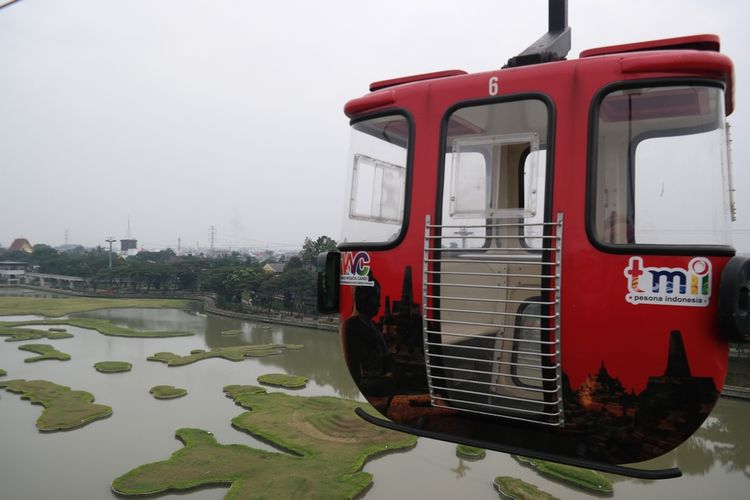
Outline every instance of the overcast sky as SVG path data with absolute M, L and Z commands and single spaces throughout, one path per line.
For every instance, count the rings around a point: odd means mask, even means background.
M 7 246 L 19 236 L 33 243 L 63 244 L 67 230 L 69 244 L 104 245 L 105 237 L 125 238 L 129 217 L 133 236 L 145 248 L 185 247 L 208 246 L 210 226 L 215 226 L 217 247 L 269 246 L 273 248 L 300 245 L 305 236 L 340 236 L 350 126 L 342 111 L 346 100 L 366 94 L 370 82 L 399 76 L 456 68 L 472 72 L 495 70 L 541 35 L 547 27 L 547 0 L 422 0 L 334 1 L 276 0 L 272 2 L 228 0 L 24 0 L 0 11 L 0 245 Z M 746 2 L 738 0 L 570 0 L 569 22 L 573 29 L 572 59 L 585 48 L 701 33 L 716 33 L 722 38 L 722 51 L 733 58 L 736 69 L 736 109 L 732 116 L 735 170 L 738 192 L 737 247 L 750 253 L 750 55 Z

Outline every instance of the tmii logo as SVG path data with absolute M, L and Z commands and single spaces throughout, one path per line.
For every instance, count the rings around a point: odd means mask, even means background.
M 649 267 L 645 265 L 642 257 L 634 256 L 629 259 L 629 265 L 624 271 L 624 275 L 627 279 L 627 288 L 626 301 L 632 304 L 644 304 L 704 307 L 709 305 L 711 292 L 711 263 L 707 258 L 701 257 L 693 258 L 688 264 L 687 268 Z

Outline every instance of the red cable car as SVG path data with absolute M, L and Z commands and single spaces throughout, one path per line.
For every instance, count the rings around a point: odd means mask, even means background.
M 673 449 L 698 429 L 718 399 L 727 370 L 728 342 L 750 339 L 750 259 L 734 255 L 729 228 L 733 208 L 728 131 L 725 118 L 733 109 L 733 64 L 719 49 L 718 36 L 702 35 L 586 50 L 577 60 L 564 60 L 570 46 L 566 1 L 550 0 L 550 32 L 500 70 L 474 74 L 453 70 L 372 83 L 370 93 L 345 105 L 352 129 L 349 195 L 341 250 L 319 257 L 319 310 L 341 312 L 341 343 L 349 369 L 362 394 L 388 421 L 361 412 L 362 417 L 380 425 L 419 435 L 645 478 L 675 477 L 680 470 L 643 470 L 618 465 L 648 460 Z

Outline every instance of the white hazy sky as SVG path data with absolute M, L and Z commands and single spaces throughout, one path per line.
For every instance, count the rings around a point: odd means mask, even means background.
M 234 0 L 25 0 L 0 10 L 0 244 L 8 246 L 15 237 L 26 237 L 33 243 L 63 244 L 67 229 L 69 242 L 101 246 L 108 235 L 125 238 L 129 216 L 133 235 L 144 248 L 175 248 L 180 237 L 183 247 L 208 244 L 210 226 L 216 226 L 217 247 L 300 245 L 305 236 L 340 236 L 349 127 L 342 110 L 346 100 L 365 94 L 370 81 L 453 68 L 475 72 L 496 69 L 543 34 L 547 25 L 547 0 L 330 0 L 326 1 L 280 0 L 265 2 Z M 702 33 L 716 33 L 722 38 L 722 51 L 734 59 L 736 70 L 736 109 L 733 115 L 734 157 L 739 210 L 736 241 L 740 249 L 750 253 L 750 69 L 750 38 L 745 0 L 570 0 L 569 21 L 574 33 L 570 58 L 591 47 Z

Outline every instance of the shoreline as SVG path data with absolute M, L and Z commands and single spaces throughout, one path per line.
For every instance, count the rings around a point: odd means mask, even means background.
M 43 287 L 32 285 L 3 285 L 0 288 L 21 288 L 35 291 L 82 297 L 97 298 L 113 298 L 174 299 L 192 300 L 203 304 L 203 312 L 221 316 L 258 322 L 269 323 L 335 332 L 339 330 L 338 318 L 333 316 L 325 318 L 296 318 L 292 316 L 285 316 L 281 313 L 275 314 L 243 313 L 222 309 L 216 306 L 214 301 L 211 297 L 186 294 L 94 294 L 70 290 Z

